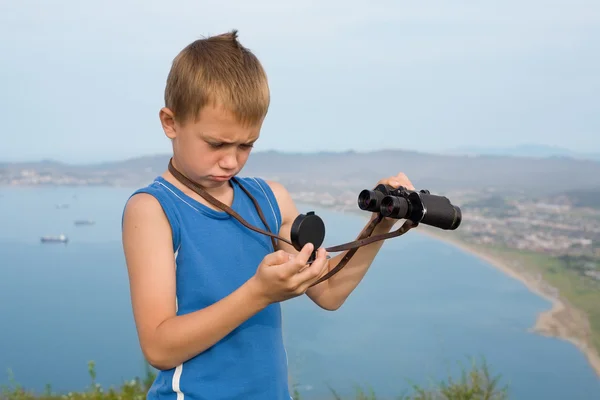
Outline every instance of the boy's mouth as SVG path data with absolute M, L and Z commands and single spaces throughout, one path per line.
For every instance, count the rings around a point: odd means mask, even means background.
M 232 175 L 227 175 L 225 176 L 211 176 L 211 179 L 218 181 L 226 181 L 232 178 Z

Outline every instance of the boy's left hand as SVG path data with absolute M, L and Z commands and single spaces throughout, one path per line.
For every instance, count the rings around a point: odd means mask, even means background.
M 412 183 L 409 179 L 404 173 L 400 172 L 396 176 L 392 176 L 381 180 L 374 186 L 381 184 L 388 185 L 395 188 L 402 186 L 409 190 L 416 190 Z M 381 221 L 391 228 L 398 220 L 398 219 L 386 217 Z M 411 221 L 407 220 L 404 224 L 408 224 L 409 228 L 411 229 L 417 226 L 417 224 L 415 224 Z M 378 215 L 378 213 L 373 213 L 372 219 L 375 219 Z

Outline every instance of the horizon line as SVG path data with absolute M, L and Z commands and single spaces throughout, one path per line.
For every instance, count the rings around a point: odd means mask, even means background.
M 417 150 L 413 150 L 397 148 L 381 148 L 383 149 L 361 150 L 350 149 L 342 150 L 301 151 L 278 150 L 274 149 L 256 150 L 251 153 L 256 154 L 276 153 L 290 155 L 304 155 L 327 154 L 344 154 L 348 153 L 355 154 L 364 154 L 386 152 L 390 151 L 395 152 L 400 152 L 420 154 L 449 155 L 454 155 L 434 151 L 428 152 Z M 139 159 L 157 157 L 169 156 L 173 153 L 167 152 L 162 153 L 148 153 L 112 159 L 108 159 L 99 161 L 87 162 L 70 162 L 64 161 L 54 158 L 43 158 L 25 160 L 11 161 L 0 160 L 0 164 L 16 164 L 39 163 L 52 163 L 68 165 L 90 165 L 125 162 Z
M 565 148 L 554 147 L 557 151 L 561 151 L 561 154 L 536 155 L 526 155 L 503 153 L 488 153 L 493 150 L 506 151 L 525 146 L 533 145 L 524 143 L 508 147 L 472 149 L 462 148 L 450 149 L 443 151 L 426 151 L 413 149 L 397 148 L 387 148 L 363 150 L 349 149 L 340 150 L 300 151 L 281 150 L 273 149 L 256 150 L 251 154 L 263 154 L 274 153 L 286 155 L 317 155 L 334 154 L 338 155 L 345 154 L 370 154 L 386 152 L 397 152 L 427 155 L 454 157 L 488 157 L 511 158 L 550 159 L 551 158 L 565 158 L 575 160 L 579 160 L 598 161 L 594 154 L 588 154 L 576 152 Z M 76 166 L 105 164 L 127 162 L 145 158 L 162 157 L 168 157 L 173 153 L 169 152 L 160 153 L 155 152 L 109 159 L 87 162 L 73 162 L 63 161 L 56 158 L 51 158 L 41 157 L 37 159 L 6 161 L 0 159 L 0 164 L 8 165 L 13 164 L 34 164 L 49 163 Z M 542 147 L 550 147 L 545 145 L 538 145 Z

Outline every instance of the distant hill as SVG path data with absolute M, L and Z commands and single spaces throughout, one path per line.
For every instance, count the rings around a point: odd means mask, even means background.
M 367 186 L 373 186 L 379 179 L 404 171 L 418 188 L 427 188 L 434 192 L 462 189 L 480 190 L 489 188 L 507 192 L 530 192 L 533 196 L 572 190 L 582 190 L 600 187 L 600 162 L 566 158 L 533 158 L 493 155 L 480 155 L 472 156 L 431 154 L 400 150 L 386 150 L 373 152 L 311 153 L 284 153 L 275 151 L 253 152 L 241 176 L 253 175 L 281 181 L 292 188 L 303 190 L 311 187 L 318 188 L 328 187 L 332 190 L 359 190 Z M 104 184 L 124 186 L 135 186 L 146 183 L 165 170 L 170 156 L 165 154 L 135 158 L 121 161 L 81 166 L 51 162 L 29 163 L 0 163 L 0 184 L 8 182 L 6 177 L 19 175 L 23 169 L 30 169 L 46 175 L 76 177 L 80 179 L 90 179 L 97 184 Z
M 449 150 L 445 153 L 456 155 L 486 155 L 509 156 L 519 157 L 540 158 L 562 158 L 583 159 L 600 161 L 600 152 L 596 153 L 587 153 L 577 152 L 564 148 L 553 146 L 534 144 L 524 144 L 516 146 L 500 148 L 476 147 L 463 147 Z

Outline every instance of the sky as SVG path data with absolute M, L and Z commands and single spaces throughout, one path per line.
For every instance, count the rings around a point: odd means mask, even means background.
M 164 84 L 173 58 L 187 44 L 202 37 L 238 29 L 240 41 L 260 58 L 269 76 L 272 104 L 254 151 L 271 150 L 296 151 L 362 151 L 396 148 L 438 153 L 459 147 L 505 147 L 528 143 L 557 146 L 583 152 L 600 152 L 600 3 L 596 0 L 556 0 L 448 1 L 338 0 L 170 1 L 148 0 L 56 1 L 0 0 L 0 161 L 52 159 L 72 163 L 107 161 L 172 151 L 157 118 L 163 103 Z

